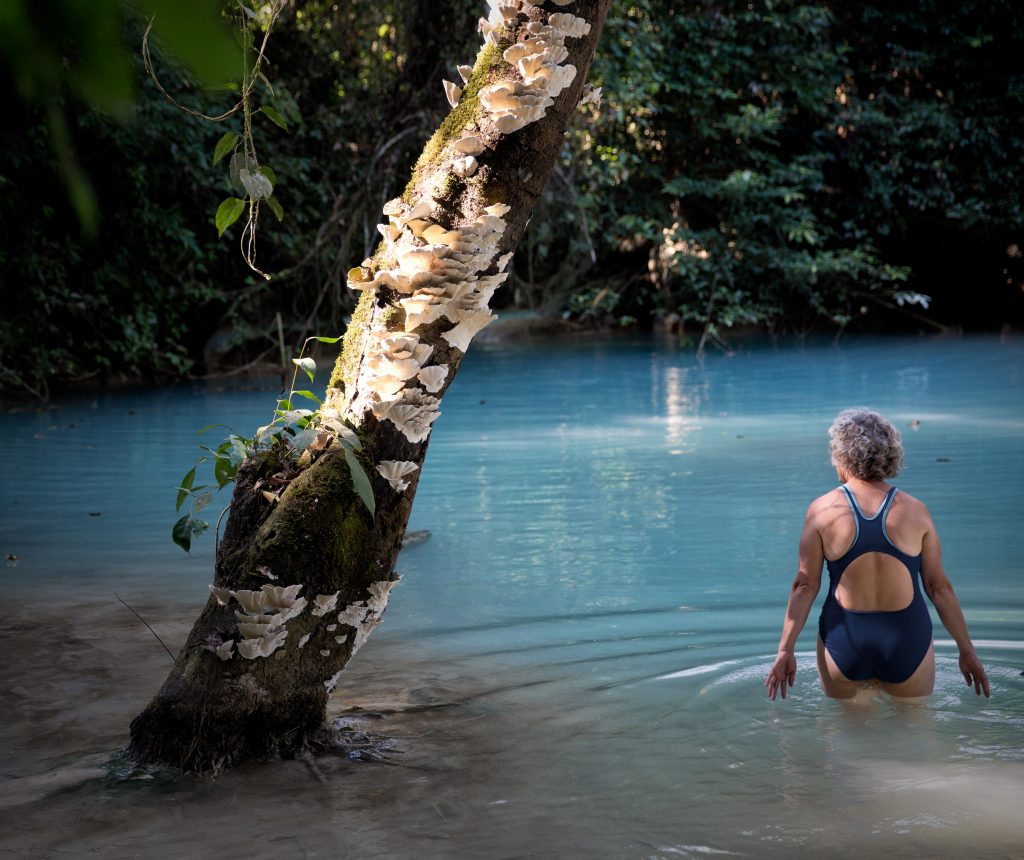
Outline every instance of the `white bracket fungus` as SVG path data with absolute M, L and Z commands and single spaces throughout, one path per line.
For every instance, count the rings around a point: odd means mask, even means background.
M 232 660 L 235 643 L 234 639 L 227 639 L 218 646 L 215 647 L 206 643 L 201 648 L 214 654 L 222 661 Z
M 252 660 L 262 657 L 268 657 L 284 644 L 287 634 L 287 630 L 282 628 L 276 631 L 270 630 L 263 636 L 259 638 L 247 638 L 237 642 L 238 653 L 246 659 Z
M 424 441 L 429 435 L 432 423 L 441 414 L 437 408 L 438 399 L 414 389 L 405 388 L 401 393 L 403 398 L 392 401 L 382 401 L 371 406 L 375 415 L 379 420 L 389 420 L 412 444 Z
M 335 608 L 340 591 L 330 594 L 315 595 L 314 599 L 315 605 L 311 611 L 314 616 L 322 617 Z
M 436 393 L 443 385 L 448 375 L 448 364 L 441 364 L 422 368 L 416 376 L 426 391 L 430 393 Z
M 478 165 L 476 158 L 472 156 L 466 156 L 455 159 L 452 164 L 452 172 L 456 175 L 462 177 L 467 177 L 471 176 L 476 172 Z
M 401 479 L 405 476 L 419 468 L 414 462 L 408 461 L 397 461 L 390 460 L 383 461 L 377 465 L 377 471 L 396 491 L 401 492 L 405 490 L 410 484 L 406 481 Z
M 227 606 L 230 602 L 233 593 L 228 589 L 215 586 L 211 584 L 209 587 L 220 606 Z
M 462 88 L 447 80 L 443 80 L 443 84 L 447 98 L 451 107 L 456 107 L 462 94 Z
M 596 109 L 600 109 L 602 98 L 602 87 L 594 87 L 588 83 L 584 85 L 582 96 L 578 104 L 579 108 L 592 103 Z
M 332 693 L 336 686 L 344 669 L 341 669 L 330 678 L 323 682 L 328 694 Z
M 337 619 L 339 623 L 355 628 L 359 626 L 365 617 L 368 610 L 364 602 L 358 602 L 345 607 L 338 615 Z
M 517 19 L 520 9 L 520 3 L 518 2 L 506 3 L 501 3 L 497 5 L 497 9 L 505 24 L 511 24 Z
M 465 155 L 476 156 L 481 154 L 485 148 L 479 137 L 470 135 L 458 139 L 454 145 L 457 150 Z
M 462 316 L 457 325 L 452 329 L 442 334 L 443 338 L 452 346 L 463 352 L 467 351 L 469 343 L 474 336 L 497 317 L 487 311 L 472 311 Z
M 383 613 L 388 601 L 390 592 L 398 583 L 401 580 L 397 578 L 393 580 L 382 580 L 374 582 L 369 586 L 370 598 L 366 603 L 370 611 L 379 615 Z
M 585 19 L 568 13 L 552 13 L 548 19 L 548 25 L 553 28 L 561 32 L 565 38 L 581 38 L 589 34 L 591 26 Z

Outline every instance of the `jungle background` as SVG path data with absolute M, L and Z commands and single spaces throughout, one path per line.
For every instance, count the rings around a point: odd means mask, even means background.
M 602 104 L 578 108 L 558 168 L 513 264 L 514 273 L 495 305 L 580 328 L 666 329 L 687 340 L 724 344 L 749 329 L 784 336 L 855 332 L 1013 329 L 1024 321 L 1024 7 L 1009 0 L 832 3 L 615 1 L 590 80 L 603 90 Z M 227 131 L 242 132 L 239 115 L 215 124 L 184 113 L 168 101 L 145 70 L 140 50 L 147 12 L 108 0 L 91 5 L 86 22 L 65 14 L 71 2 L 10 2 L 0 18 L 0 85 L 6 95 L 0 143 L 0 384 L 7 394 L 45 398 L 55 386 L 120 379 L 168 380 L 274 362 L 310 334 L 339 334 L 354 303 L 343 275 L 375 246 L 382 204 L 400 193 L 423 143 L 449 109 L 441 84 L 476 55 L 483 0 L 396 0 L 288 3 L 269 40 L 267 75 L 254 97 L 271 110 L 255 119 L 254 135 L 276 178 L 274 193 L 284 218 L 265 212 L 259 223 L 258 263 L 269 281 L 249 269 L 237 248 L 244 218 L 218 236 L 213 213 L 231 190 L 226 163 L 212 164 L 216 144 Z M 171 61 L 156 43 L 153 70 L 170 94 L 197 110 L 219 114 L 238 96 L 229 89 L 201 87 L 193 69 Z M 88 79 L 85 61 L 97 54 L 122 61 L 128 76 Z M 30 72 L 46 69 L 46 88 Z M 185 26 L 192 3 L 178 9 Z M 249 26 L 259 34 L 261 8 Z

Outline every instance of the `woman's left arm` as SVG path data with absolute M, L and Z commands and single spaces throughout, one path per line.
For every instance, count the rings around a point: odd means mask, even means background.
M 990 695 L 989 681 L 981 663 L 975 652 L 959 602 L 943 567 L 940 540 L 930 516 L 925 509 L 928 524 L 923 539 L 921 555 L 921 577 L 925 592 L 935 607 L 943 625 L 953 638 L 959 649 L 959 666 L 968 686 L 974 686 L 977 696 L 983 693 L 987 699 Z

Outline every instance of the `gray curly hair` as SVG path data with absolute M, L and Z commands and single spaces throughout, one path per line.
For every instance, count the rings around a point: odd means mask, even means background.
M 876 412 L 861 407 L 844 410 L 837 415 L 828 431 L 831 460 L 833 465 L 844 470 L 854 477 L 864 480 L 879 480 L 895 477 L 902 467 L 904 454 L 900 435 L 892 423 Z

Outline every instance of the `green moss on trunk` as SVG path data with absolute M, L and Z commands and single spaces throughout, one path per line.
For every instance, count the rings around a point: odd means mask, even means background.
M 328 384 L 328 393 L 333 389 L 343 388 L 347 391 L 354 390 L 362 354 L 363 339 L 372 320 L 374 305 L 374 294 L 370 291 L 364 291 L 354 310 L 343 340 L 343 344 Z
M 424 173 L 431 172 L 446 147 L 463 135 L 466 126 L 480 119 L 484 110 L 479 100 L 479 91 L 509 68 L 503 57 L 503 48 L 486 43 L 479 52 L 471 75 L 458 102 L 425 146 L 414 168 L 412 177 L 403 194 L 403 199 L 410 203 L 416 186 Z

